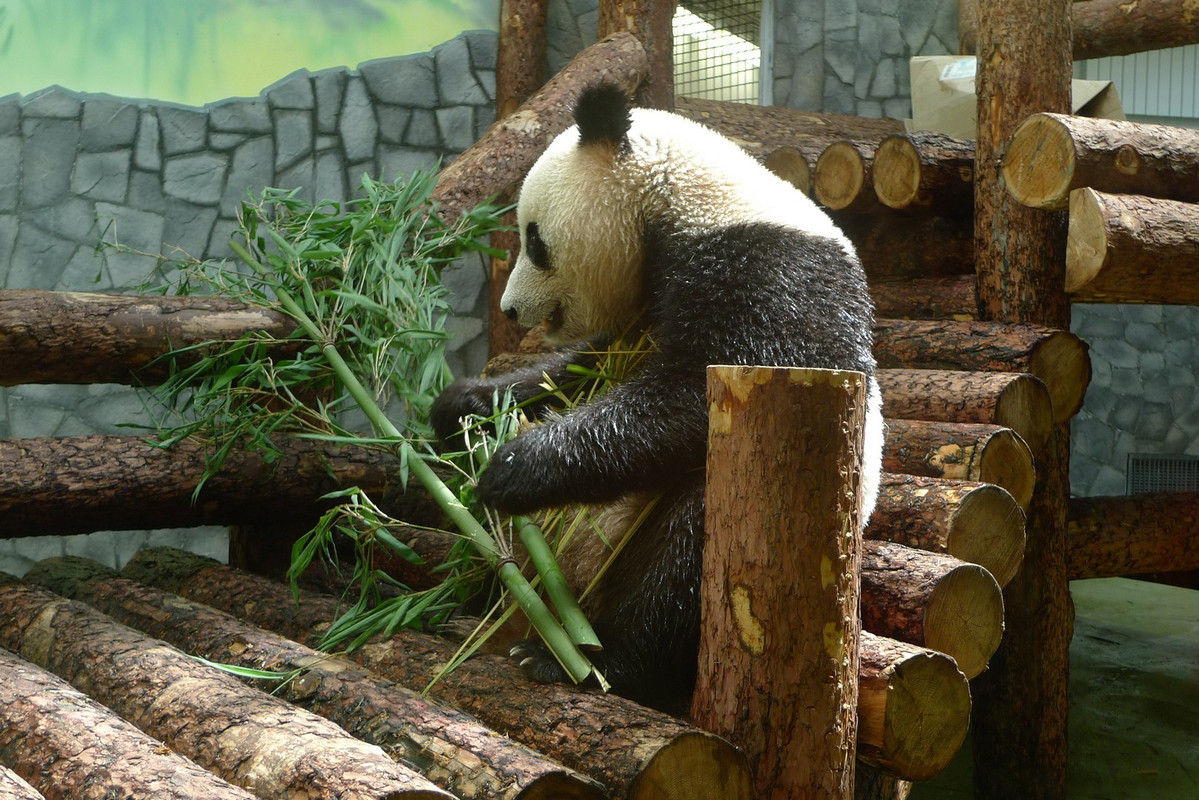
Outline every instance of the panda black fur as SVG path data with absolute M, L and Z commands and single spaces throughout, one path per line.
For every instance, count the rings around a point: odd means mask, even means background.
M 882 418 L 871 347 L 872 310 L 863 272 L 849 241 L 807 197 L 767 171 L 732 142 L 696 123 L 666 112 L 629 108 L 628 98 L 614 86 L 599 86 L 583 92 L 575 108 L 576 124 L 554 140 L 525 179 L 517 209 L 522 249 L 500 304 L 505 312 L 528 326 L 545 321 L 548 340 L 592 342 L 554 352 L 536 367 L 495 378 L 457 381 L 444 391 L 433 408 L 434 426 L 443 438 L 456 432 L 465 413 L 490 413 L 493 390 L 513 386 L 517 400 L 537 395 L 543 374 L 564 382 L 570 364 L 587 362 L 595 341 L 616 336 L 632 325 L 649 325 L 657 350 L 643 361 L 637 372 L 605 395 L 522 434 L 496 452 L 478 484 L 479 498 L 503 512 L 520 513 L 569 504 L 602 504 L 601 526 L 615 542 L 653 494 L 661 497 L 584 606 L 605 647 L 593 660 L 617 692 L 654 707 L 677 707 L 693 686 L 698 638 L 707 411 L 705 370 L 708 364 L 787 365 L 858 370 L 870 376 L 862 485 L 863 519 L 873 510 L 881 468 Z M 583 586 L 609 553 L 595 536 L 565 556 L 567 574 Z M 540 642 L 527 641 L 513 650 L 531 676 L 546 681 L 566 679 L 560 667 Z

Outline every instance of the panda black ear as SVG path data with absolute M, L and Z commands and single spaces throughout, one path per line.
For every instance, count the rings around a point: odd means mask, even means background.
M 584 89 L 575 104 L 574 117 L 579 129 L 580 136 L 579 140 L 580 146 L 595 143 L 608 143 L 617 149 L 623 149 L 631 122 L 629 96 L 615 84 L 606 83 Z

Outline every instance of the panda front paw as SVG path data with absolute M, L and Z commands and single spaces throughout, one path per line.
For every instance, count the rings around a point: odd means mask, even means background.
M 447 386 L 433 402 L 430 412 L 430 422 L 438 438 L 447 443 L 462 445 L 463 418 L 472 415 L 487 417 L 491 416 L 494 410 L 494 388 L 483 381 L 468 379 L 457 379 Z
M 506 513 L 517 514 L 527 513 L 558 504 L 555 499 L 547 494 L 547 478 L 536 456 L 535 440 L 538 430 L 530 430 L 499 448 L 489 461 L 479 478 L 476 488 L 478 498 L 487 505 Z
M 527 677 L 541 683 L 570 683 L 570 678 L 546 645 L 539 639 L 525 639 L 513 644 L 509 656 L 516 660 Z

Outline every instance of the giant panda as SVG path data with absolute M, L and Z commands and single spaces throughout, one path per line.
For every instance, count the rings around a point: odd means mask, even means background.
M 573 365 L 593 361 L 595 348 L 629 330 L 648 326 L 656 348 L 627 379 L 599 398 L 547 419 L 499 448 L 478 480 L 477 497 L 502 512 L 515 514 L 571 504 L 593 504 L 606 535 L 588 537 L 560 559 L 577 587 L 584 585 L 652 495 L 658 501 L 583 605 L 604 646 L 592 659 L 616 692 L 653 707 L 678 710 L 693 686 L 697 659 L 707 431 L 706 368 L 709 364 L 807 366 L 861 371 L 869 377 L 862 483 L 863 520 L 875 506 L 884 426 L 871 349 L 873 314 L 863 271 L 850 242 L 809 198 L 761 166 L 732 141 L 687 118 L 659 110 L 632 109 L 624 91 L 607 84 L 584 90 L 574 107 L 575 124 L 555 138 L 522 182 L 517 211 L 521 249 L 501 300 L 501 311 L 528 327 L 543 323 L 547 341 L 566 345 L 530 368 L 487 379 L 459 379 L 445 389 L 434 404 L 431 421 L 442 438 L 456 434 L 466 413 L 490 414 L 494 392 L 511 388 L 518 401 L 539 395 L 545 375 L 560 383 Z M 562 668 L 539 640 L 525 640 L 512 649 L 529 676 L 542 681 L 567 680 Z

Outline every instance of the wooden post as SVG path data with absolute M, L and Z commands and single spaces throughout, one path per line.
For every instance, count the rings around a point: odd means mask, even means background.
M 636 99 L 640 106 L 674 110 L 673 55 L 673 18 L 676 4 L 674 0 L 599 0 L 598 17 L 598 36 L 600 40 L 619 32 L 630 32 L 642 43 L 649 58 L 648 78 L 641 87 Z
M 755 768 L 757 797 L 849 798 L 853 791 L 860 634 L 858 610 L 861 527 L 859 484 L 866 383 L 862 373 L 812 369 L 713 366 L 708 368 L 710 419 L 706 506 L 707 535 L 701 595 L 703 618 L 697 687 L 691 708 L 694 722 L 741 745 Z
M 978 137 L 976 146 L 975 245 L 981 319 L 1035 324 L 1069 330 L 1069 306 L 1064 289 L 1065 221 L 1060 213 L 1024 209 L 1006 190 L 1000 172 L 1005 146 L 1017 126 L 1030 114 L 1044 111 L 1069 113 L 1071 62 L 1070 0 L 980 0 L 978 32 Z M 1029 510 L 1029 535 L 1023 570 L 1004 591 L 1008 633 L 987 672 L 975 680 L 975 791 L 978 798 L 1061 798 L 1065 796 L 1068 653 L 1073 620 L 1065 563 L 1069 436 L 1066 424 L 1059 424 L 1038 457 L 1037 480 Z

